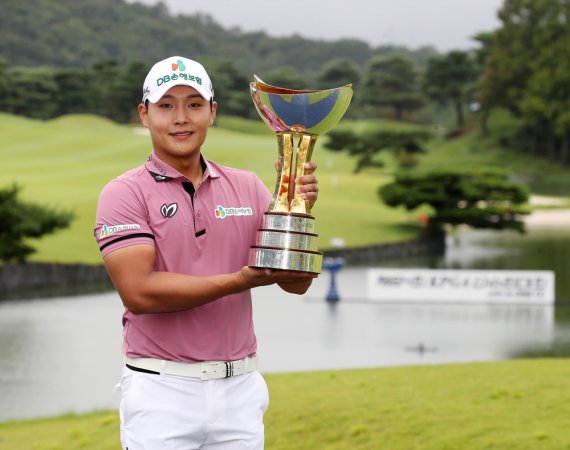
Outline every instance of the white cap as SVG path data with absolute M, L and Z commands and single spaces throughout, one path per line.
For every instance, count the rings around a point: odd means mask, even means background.
M 214 92 L 211 81 L 204 67 L 199 63 L 190 59 L 178 56 L 173 56 L 156 63 L 150 70 L 145 79 L 143 87 L 143 96 L 142 101 L 144 104 L 147 100 L 152 103 L 158 102 L 169 89 L 177 85 L 187 85 L 197 90 L 204 99 L 210 100 L 214 97 Z

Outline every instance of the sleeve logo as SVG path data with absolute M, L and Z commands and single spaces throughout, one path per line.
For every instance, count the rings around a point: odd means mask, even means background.
M 122 231 L 129 230 L 140 229 L 140 225 L 136 224 L 122 224 L 118 225 L 104 225 L 102 226 L 99 234 L 99 238 L 102 239 L 112 234 Z
M 176 213 L 178 209 L 178 205 L 177 203 L 173 203 L 171 204 L 163 204 L 160 211 L 163 217 L 165 218 L 169 218 L 173 217 Z

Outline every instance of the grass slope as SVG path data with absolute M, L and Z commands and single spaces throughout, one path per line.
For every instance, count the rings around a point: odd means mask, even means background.
M 39 251 L 30 259 L 37 261 L 100 263 L 100 256 L 92 234 L 97 197 L 100 190 L 111 178 L 144 162 L 150 152 L 150 140 L 143 129 L 116 124 L 100 117 L 85 115 L 67 116 L 45 122 L 32 120 L 0 113 L 0 156 L 4 163 L 0 173 L 1 187 L 17 181 L 23 188 L 23 198 L 56 207 L 72 209 L 77 215 L 72 227 L 33 243 Z M 391 154 L 387 152 L 377 157 L 385 163 L 385 169 L 368 169 L 356 175 L 352 171 L 356 162 L 344 153 L 331 152 L 324 148 L 325 137 L 318 139 L 313 158 L 319 165 L 318 173 L 320 190 L 319 200 L 314 209 L 321 248 L 327 248 L 333 237 L 342 237 L 350 247 L 409 239 L 419 232 L 416 214 L 386 207 L 377 196 L 378 187 L 391 179 L 391 175 L 396 168 Z M 442 167 L 470 167 L 481 166 L 502 167 L 511 170 L 515 178 L 528 182 L 534 193 L 570 196 L 570 170 L 545 160 L 502 148 L 498 143 L 512 141 L 513 119 L 504 113 L 497 112 L 490 121 L 491 135 L 485 138 L 476 128 L 460 138 L 448 140 L 438 137 L 428 144 L 428 153 L 420 157 L 420 168 L 427 170 Z M 256 171 L 272 192 L 275 184 L 273 162 L 277 156 L 277 144 L 274 136 L 262 122 L 229 117 L 219 117 L 216 127 L 212 128 L 204 149 L 206 157 L 222 164 Z M 337 126 L 361 132 L 373 128 L 396 129 L 415 129 L 421 126 L 378 120 L 352 121 L 347 119 Z
M 527 450 L 531 449 L 554 450 L 570 448 L 570 435 L 566 421 L 570 413 L 568 361 L 560 359 L 552 360 L 520 360 L 500 362 L 390 368 L 266 375 L 271 395 L 271 403 L 265 418 L 266 428 L 266 448 L 273 450 L 318 449 L 327 450 L 458 450 Z M 116 412 L 101 412 L 84 415 L 70 415 L 54 418 L 0 424 L 0 450 L 24 449 L 37 450 L 119 450 L 118 416 Z
M 448 140 L 440 139 L 431 142 L 429 146 L 429 152 L 420 158 L 420 168 L 427 170 L 446 167 L 477 167 L 484 166 L 501 168 L 509 171 L 514 179 L 527 184 L 533 193 L 544 195 L 570 197 L 570 168 L 563 166 L 544 157 L 539 157 L 513 148 L 526 144 L 520 142 L 520 138 L 515 138 L 518 121 L 506 111 L 496 110 L 491 116 L 489 122 L 489 135 L 483 135 L 475 117 L 471 117 L 472 124 L 465 135 L 458 138 Z
M 30 259 L 37 261 L 100 263 L 100 256 L 92 234 L 98 192 L 109 180 L 127 170 L 143 163 L 151 150 L 149 137 L 128 126 L 118 125 L 102 118 L 86 115 L 67 116 L 45 122 L 0 114 L 0 156 L 4 163 L 0 174 L 2 187 L 17 181 L 22 187 L 22 197 L 27 200 L 75 211 L 76 218 L 71 227 L 34 244 L 39 251 Z M 320 140 L 312 158 L 319 163 L 320 199 L 314 210 L 321 246 L 327 247 L 332 237 L 343 237 L 350 246 L 410 238 L 417 232 L 412 215 L 386 207 L 377 199 L 376 191 L 378 186 L 389 179 L 385 173 L 377 171 L 356 175 L 352 174 L 353 163 L 346 155 L 333 153 L 324 149 Z M 232 118 L 221 118 L 219 126 L 211 129 L 204 151 L 206 157 L 222 164 L 256 171 L 272 192 L 275 182 L 273 163 L 277 156 L 277 144 L 274 136 L 261 121 L 242 121 Z M 400 226 L 409 221 L 411 226 Z

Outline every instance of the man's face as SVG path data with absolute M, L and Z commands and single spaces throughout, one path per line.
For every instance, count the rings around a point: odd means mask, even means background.
M 206 138 L 208 129 L 213 123 L 216 115 L 217 103 L 213 102 L 212 107 L 194 88 L 182 85 L 171 87 L 157 103 L 148 103 L 148 107 L 140 103 L 138 109 L 142 124 L 149 129 L 155 153 L 163 161 L 175 168 L 191 162 L 195 157 L 198 161 L 201 147 Z

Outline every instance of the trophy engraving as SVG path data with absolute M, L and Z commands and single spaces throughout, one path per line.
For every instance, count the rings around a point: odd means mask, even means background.
M 256 242 L 250 249 L 249 266 L 254 267 L 320 273 L 322 269 L 322 253 L 318 251 L 318 236 L 315 232 L 315 219 L 312 215 L 309 203 L 296 192 L 295 179 L 305 174 L 305 163 L 310 162 L 317 138 L 337 124 L 348 108 L 352 95 L 352 85 L 347 85 L 329 90 L 294 90 L 268 85 L 254 75 L 255 81 L 250 84 L 251 95 L 258 112 L 267 125 L 276 133 L 278 144 L 278 175 L 272 200 L 264 216 L 263 223 L 257 233 Z

